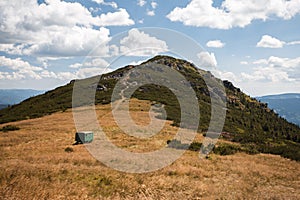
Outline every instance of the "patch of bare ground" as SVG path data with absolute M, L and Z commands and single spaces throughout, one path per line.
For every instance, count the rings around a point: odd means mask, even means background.
M 116 171 L 105 166 L 91 156 L 83 145 L 73 145 L 75 129 L 71 109 L 65 112 L 57 113 L 41 118 L 9 123 L 20 127 L 19 131 L 5 132 L 0 132 L 0 199 L 300 199 L 300 163 L 272 155 L 261 154 L 255 155 L 248 155 L 243 153 L 227 156 L 210 155 L 208 159 L 199 159 L 197 152 L 188 151 L 179 159 L 171 165 L 155 172 L 143 174 L 131 174 Z M 171 126 L 171 122 L 166 122 L 164 127 L 159 134 L 147 139 L 137 139 L 122 132 L 114 121 L 110 111 L 110 105 L 96 106 L 99 121 L 111 141 L 117 145 L 130 151 L 139 152 L 151 151 L 164 147 L 168 139 L 172 138 L 177 131 L 176 127 Z M 133 100 L 131 104 L 131 115 L 136 122 L 143 125 L 149 123 L 148 111 L 150 107 L 150 102 Z M 196 141 L 202 141 L 202 134 L 197 134 Z

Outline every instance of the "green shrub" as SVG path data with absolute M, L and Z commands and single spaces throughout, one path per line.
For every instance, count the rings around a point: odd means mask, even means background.
M 64 149 L 66 150 L 64 151 L 69 153 L 74 151 L 72 147 L 67 147 Z
M 244 152 L 251 155 L 257 154 L 259 153 L 258 146 L 254 144 L 245 144 L 244 146 L 243 144 L 242 151 Z
M 218 146 L 215 146 L 213 150 L 213 151 L 215 154 L 222 155 L 231 155 L 236 153 L 242 150 L 241 149 L 241 148 L 235 145 L 227 144 L 222 144 Z
M 200 151 L 202 144 L 203 143 L 196 142 L 192 142 L 188 149 L 192 151 Z
M 299 143 L 294 143 L 289 141 L 285 141 L 285 143 L 281 144 L 275 144 L 263 145 L 263 144 L 258 147 L 260 152 L 264 153 L 268 153 L 282 156 L 283 157 L 298 161 L 300 161 L 300 147 Z
M 193 141 L 190 145 L 182 143 L 181 142 L 181 141 L 174 139 L 172 140 L 168 140 L 167 143 L 169 148 L 182 149 L 187 149 L 191 151 L 199 151 L 201 149 L 202 143 L 194 142 Z
M 14 125 L 7 125 L 3 127 L 0 129 L 0 131 L 6 132 L 11 131 L 20 130 L 20 128 Z
M 106 177 L 101 177 L 98 183 L 98 186 L 101 186 L 99 187 L 104 186 L 108 186 L 112 184 L 112 180 L 110 178 Z
M 181 141 L 174 139 L 172 140 L 168 140 L 167 143 L 169 148 L 182 149 L 188 149 L 189 145 L 187 144 L 185 144 L 181 143 Z

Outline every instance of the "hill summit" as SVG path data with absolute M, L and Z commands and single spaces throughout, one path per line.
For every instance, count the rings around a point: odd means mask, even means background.
M 199 69 L 193 64 L 187 61 L 167 56 L 156 56 L 141 64 L 142 65 L 154 63 L 165 65 L 174 69 L 184 76 L 195 92 L 198 100 L 201 115 L 198 130 L 199 133 L 205 134 L 208 129 L 211 117 L 211 93 L 218 95 L 219 91 L 215 88 L 208 88 L 204 80 L 215 79 L 224 85 L 226 93 L 226 100 L 227 104 L 225 124 L 221 135 L 225 139 L 241 144 L 241 149 L 250 153 L 259 153 L 257 152 L 277 154 L 296 160 L 300 160 L 300 128 L 296 125 L 290 123 L 282 118 L 265 104 L 260 102 L 244 93 L 230 82 L 226 80 L 222 81 L 214 77 L 210 72 Z M 119 79 L 125 76 L 128 71 L 137 66 L 129 65 L 109 73 L 81 80 L 73 80 L 65 86 L 62 86 L 38 96 L 30 98 L 18 104 L 2 110 L 0 110 L 0 123 L 5 123 L 20 120 L 44 116 L 55 112 L 64 111 L 72 106 L 72 98 L 73 88 L 75 81 L 84 81 L 89 83 L 89 87 L 95 89 L 95 104 L 106 104 L 111 103 L 111 96 L 114 88 Z M 168 88 L 153 84 L 149 84 L 140 87 L 133 93 L 132 98 L 136 98 L 142 100 L 148 100 L 152 102 L 158 102 L 164 105 L 167 116 L 167 120 L 172 120 L 174 126 L 180 125 L 180 107 L 175 95 Z

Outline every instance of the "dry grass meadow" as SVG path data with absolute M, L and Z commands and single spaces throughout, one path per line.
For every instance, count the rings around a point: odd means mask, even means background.
M 90 155 L 83 145 L 73 145 L 75 129 L 71 109 L 67 111 L 50 115 L 42 118 L 26 120 L 9 124 L 20 127 L 19 131 L 5 132 L 0 132 L 0 199 L 300 199 L 300 163 L 272 155 L 261 154 L 251 155 L 240 153 L 228 156 L 220 156 L 212 154 L 209 158 L 200 160 L 197 152 L 188 151 L 179 159 L 171 165 L 155 172 L 140 174 L 133 174 L 116 171 L 105 166 Z M 137 152 L 153 151 L 166 145 L 166 141 L 172 138 L 177 129 L 168 122 L 160 133 L 149 139 L 139 139 L 123 134 L 111 117 L 110 105 L 96 106 L 100 122 L 111 141 L 117 145 L 130 151 Z M 148 111 L 150 106 L 150 102 L 133 100 L 131 107 L 131 115 L 137 124 L 145 124 L 149 123 Z M 201 133 L 195 140 L 202 141 Z

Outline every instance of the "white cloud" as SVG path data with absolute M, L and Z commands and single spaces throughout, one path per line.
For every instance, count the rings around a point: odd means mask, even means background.
M 166 52 L 168 51 L 168 47 L 165 41 L 161 40 L 150 35 L 137 29 L 132 29 L 128 32 L 128 36 L 123 38 L 120 42 L 121 46 L 120 49 L 121 53 L 122 53 L 128 56 L 151 56 L 155 55 L 159 53 Z
M 288 58 L 284 58 L 273 56 L 271 56 L 267 59 L 262 59 L 252 62 L 255 64 L 262 65 L 266 65 L 270 67 L 279 68 L 287 68 L 285 69 L 298 68 L 296 67 L 300 68 L 300 57 L 294 58 L 295 59 Z
M 259 65 L 266 64 L 269 62 L 265 59 L 260 59 L 252 62 L 254 63 L 252 64 Z
M 287 45 L 299 45 L 300 43 L 300 41 L 291 41 L 293 42 L 288 42 Z
M 84 64 L 80 63 L 76 63 L 69 65 L 69 69 L 70 68 L 76 69 L 79 68 Z
M 93 49 L 96 45 L 104 42 L 110 40 L 110 30 L 100 26 L 124 26 L 135 24 L 125 9 L 119 9 L 115 12 L 103 13 L 101 15 L 93 16 L 90 11 L 79 3 L 73 2 L 68 2 L 57 0 L 46 0 L 45 3 L 39 5 L 36 0 L 12 0 L 10 1 L 0 1 L 0 43 L 2 43 L 1 49 L 10 54 L 24 54 L 29 55 L 34 54 L 42 56 L 73 56 L 84 55 Z M 102 54 L 105 55 L 108 47 L 104 44 Z M 3 46 L 3 44 L 9 44 L 12 46 Z
M 147 10 L 147 13 L 145 13 L 149 16 L 155 16 L 155 11 L 153 10 Z
M 41 72 L 45 71 L 43 68 L 31 65 L 29 62 L 25 61 L 20 58 L 12 59 L 13 58 L 8 58 L 4 56 L 0 56 L 0 67 L 6 68 L 12 70 L 12 72 L 2 73 L 1 77 L 4 79 L 13 80 L 18 80 L 26 78 L 38 79 L 42 79 Z
M 138 0 L 137 6 L 138 4 L 141 8 L 142 7 L 147 3 L 146 0 Z
M 23 44 L 0 44 L 0 51 L 5 52 L 8 54 L 21 55 L 23 50 L 25 47 L 25 45 Z
M 108 2 L 107 5 L 109 5 L 116 9 L 118 8 L 118 6 L 116 2 Z
M 225 45 L 225 43 L 224 43 L 219 40 L 210 40 L 212 41 L 208 41 L 206 44 L 207 47 L 218 48 L 223 48 Z
M 244 27 L 252 23 L 253 20 L 261 20 L 265 21 L 274 16 L 287 20 L 291 19 L 291 18 L 300 13 L 300 0 L 254 0 L 250 1 L 232 0 L 224 0 L 219 8 L 213 7 L 213 0 L 192 0 L 186 7 L 182 8 L 177 7 L 166 16 L 172 21 L 176 21 L 181 22 L 185 25 L 200 27 L 207 27 L 221 29 L 230 29 L 234 27 Z
M 40 67 L 36 67 L 29 64 L 28 62 L 24 61 L 20 58 L 13 59 L 5 57 L 6 56 L 0 56 L 0 65 L 8 68 L 14 70 L 18 70 L 23 71 L 25 69 L 29 69 L 33 71 L 40 71 L 43 69 Z
M 104 0 L 93 0 L 91 1 L 95 2 L 99 4 L 103 4 L 104 2 Z
M 67 72 L 69 71 L 55 73 L 51 71 L 46 70 L 41 67 L 38 67 L 30 64 L 30 63 L 19 58 L 14 59 L 8 58 L 4 56 L 0 56 L 0 68 L 6 68 L 12 71 L 10 72 L 0 72 L 0 79 L 5 80 L 26 80 L 30 79 L 39 80 L 47 78 L 62 80 L 67 80 L 84 78 L 105 73 L 112 71 L 112 70 L 108 68 L 108 63 L 104 60 L 100 58 L 93 59 L 93 60 L 82 63 L 76 63 L 68 67 L 75 68 L 81 68 L 73 72 Z
M 248 65 L 248 62 L 246 61 L 241 61 L 240 64 L 243 65 Z
M 144 23 L 144 19 L 142 19 L 138 20 L 139 25 L 140 24 L 143 24 Z
M 258 47 L 269 48 L 282 48 L 284 46 L 285 42 L 281 41 L 278 39 L 274 37 L 267 35 L 263 35 L 260 41 L 258 42 L 256 46 Z
M 116 2 L 106 2 L 103 0 L 91 0 L 99 4 L 107 5 L 112 7 L 116 9 L 118 8 L 118 6 Z
M 82 68 L 78 70 L 75 74 L 75 77 L 78 78 L 82 79 L 85 78 L 97 75 L 100 75 L 106 73 L 113 71 L 112 70 L 108 68 L 91 67 L 89 68 Z
M 119 55 L 119 47 L 116 45 L 110 45 L 109 49 L 110 51 L 110 56 L 115 56 Z
M 70 72 L 60 72 L 56 74 L 55 77 L 57 79 L 62 80 L 66 80 L 70 81 L 68 80 L 73 80 L 78 78 L 74 73 Z M 49 77 L 47 78 L 51 78 L 53 77 Z
M 217 63 L 214 53 L 204 52 L 205 51 L 198 53 L 197 56 L 199 59 L 200 60 L 199 63 L 200 66 L 198 67 L 207 67 L 212 68 L 217 66 Z
M 101 14 L 99 18 L 99 22 L 96 24 L 99 26 L 126 26 L 133 25 L 134 23 L 134 22 L 130 17 L 126 9 L 121 8 L 116 12 L 110 12 L 105 14 Z
M 253 81 L 267 80 L 276 83 L 282 81 L 295 81 L 295 79 L 289 77 L 288 73 L 285 71 L 271 67 L 266 67 L 262 68 L 255 68 L 255 71 L 251 74 L 241 73 L 241 75 L 243 79 L 247 79 Z
M 234 82 L 232 83 L 236 83 L 240 82 L 240 79 L 232 72 L 225 71 L 223 72 L 224 71 L 219 71 L 220 78 L 223 80 L 228 80 Z
M 225 79 L 229 80 L 242 89 L 252 95 L 262 95 L 275 93 L 294 92 L 299 91 L 300 79 L 300 57 L 292 58 L 284 58 L 273 56 L 268 57 L 270 58 L 256 60 L 252 63 L 254 66 L 253 68 L 247 67 L 247 72 L 240 72 L 242 73 L 235 72 L 221 71 L 217 69 L 210 70 L 217 76 L 224 80 Z
M 210 71 L 214 74 L 214 77 L 215 75 L 218 79 L 219 78 L 223 80 L 227 80 L 231 81 L 236 80 L 236 77 L 234 73 L 232 72 L 223 71 L 216 69 L 214 69 Z
M 88 61 L 81 63 L 76 63 L 69 66 L 71 68 L 89 67 L 97 67 L 104 68 L 108 66 L 109 64 L 108 62 L 101 58 L 96 58 L 94 59 L 90 60 L 92 61 Z
M 107 43 L 110 39 L 109 34 L 109 30 L 105 28 L 101 28 L 98 30 L 96 30 L 77 26 L 70 29 L 66 28 L 61 28 L 61 32 L 55 32 L 49 33 L 49 39 L 44 41 L 40 41 L 33 44 L 23 49 L 22 54 L 26 55 L 30 55 L 53 56 L 65 57 L 70 56 L 77 56 L 86 55 L 97 46 L 101 44 L 101 48 L 99 47 L 95 53 L 103 56 L 108 54 L 109 50 Z
M 147 10 L 146 14 L 149 16 L 155 16 L 155 9 L 157 8 L 158 4 L 156 2 L 152 1 L 151 4 L 152 10 L 147 9 Z
M 271 56 L 267 59 L 263 59 L 257 60 L 252 63 L 256 65 L 255 69 L 254 67 L 254 72 L 250 73 L 241 73 L 241 77 L 245 80 L 258 81 L 263 81 L 265 80 L 270 81 L 276 83 L 281 82 L 285 82 L 300 81 L 300 73 L 299 75 L 300 68 L 300 57 L 294 58 L 284 58 L 273 56 Z
M 239 81 L 235 74 L 232 72 L 222 72 L 221 74 L 221 78 L 224 80 L 228 80 L 232 81 L 237 82 Z
M 25 78 L 26 77 L 22 74 L 17 73 L 15 72 L 10 73 L 12 74 L 7 74 L 5 78 L 7 80 L 20 80 Z M 31 78 L 40 79 L 40 77 L 36 76 L 38 77 L 35 76 Z
M 151 7 L 154 9 L 156 9 L 158 5 L 157 2 L 153 2 L 155 1 L 151 2 Z
M 55 75 L 55 77 L 51 77 L 51 78 L 55 78 L 61 80 L 67 81 L 75 79 L 82 79 L 93 76 L 99 75 L 113 71 L 111 69 L 104 67 L 84 67 L 86 68 L 81 68 L 74 72 L 60 72 Z
M 147 60 L 141 60 L 139 61 L 133 61 L 128 64 L 129 65 L 139 65 L 146 61 Z
M 72 73 L 64 72 L 64 73 L 59 76 L 67 78 L 67 80 L 76 79 L 80 79 L 89 77 L 93 76 L 98 75 L 112 71 L 109 67 L 108 69 L 109 64 L 107 61 L 101 58 L 97 58 L 81 63 L 75 63 L 69 66 L 71 68 L 78 69 L 78 70 Z
M 257 44 L 256 46 L 258 47 L 269 48 L 281 48 L 285 45 L 299 45 L 300 43 L 300 41 L 294 41 L 288 42 L 282 41 L 276 38 L 269 35 L 263 35 L 261 39 Z

